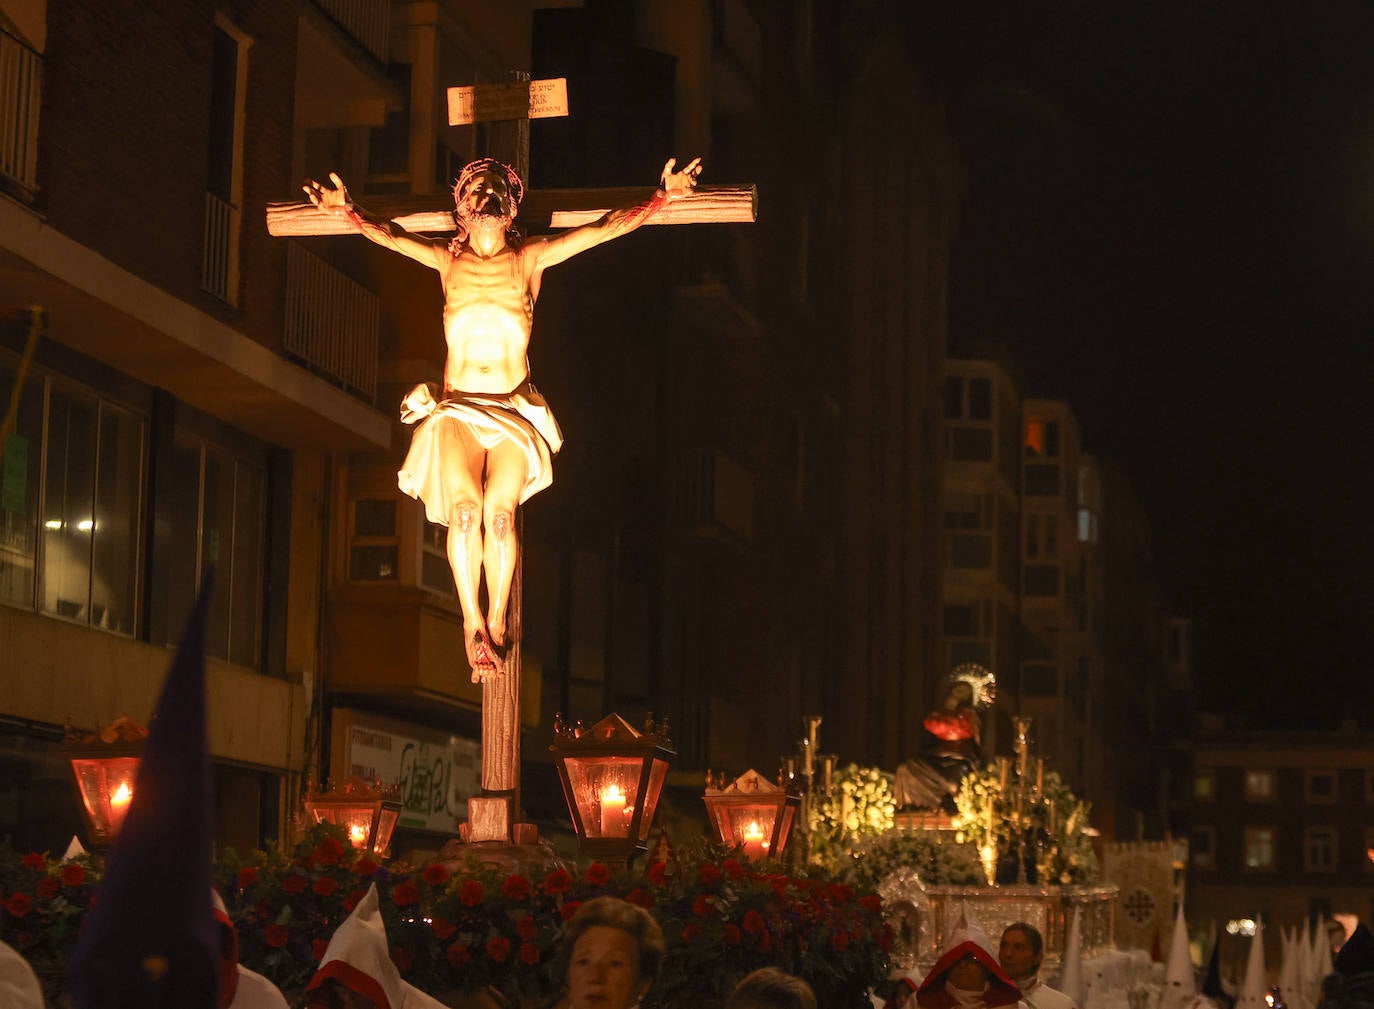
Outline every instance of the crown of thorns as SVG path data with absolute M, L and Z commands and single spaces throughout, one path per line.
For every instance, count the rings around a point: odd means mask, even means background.
M 948 682 L 950 688 L 960 681 L 968 683 L 972 690 L 972 702 L 975 707 L 982 709 L 992 704 L 996 696 L 996 677 L 990 670 L 976 663 L 966 663 L 958 666 L 951 672 Z
M 510 166 L 496 159 L 488 157 L 473 161 L 465 166 L 455 182 L 453 189 L 454 200 L 458 200 L 465 186 L 474 178 L 490 170 L 498 170 L 505 175 L 513 207 L 517 207 L 523 198 L 524 184 L 517 172 Z

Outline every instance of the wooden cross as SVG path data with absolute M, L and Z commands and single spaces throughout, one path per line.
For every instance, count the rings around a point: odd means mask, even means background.
M 528 844 L 538 839 L 534 825 L 513 822 L 519 809 L 520 716 L 519 699 L 521 669 L 522 564 L 517 560 L 507 606 L 508 638 L 501 675 L 483 681 L 481 795 L 469 799 L 469 821 L 461 826 L 464 841 Z M 565 80 L 531 81 L 524 75 L 513 83 L 449 89 L 449 124 L 517 120 L 516 171 L 528 176 L 528 119 L 568 115 Z M 519 219 L 532 231 L 568 228 L 595 221 L 611 210 L 646 202 L 653 194 L 654 187 L 528 191 L 519 207 Z M 751 186 L 704 186 L 658 210 L 645 224 L 755 223 L 757 191 Z M 350 220 L 322 213 L 310 202 L 270 203 L 266 209 L 269 234 L 285 237 L 359 234 Z M 417 234 L 442 234 L 457 230 L 452 208 L 434 209 L 431 196 L 368 199 L 369 211 Z

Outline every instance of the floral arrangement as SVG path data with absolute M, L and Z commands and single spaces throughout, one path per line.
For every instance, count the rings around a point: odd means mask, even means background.
M 1064 884 L 1085 884 L 1097 881 L 1099 868 L 1088 832 L 1090 804 L 1079 800 L 1055 771 L 1044 774 L 1041 796 L 1029 812 L 1037 843 L 1036 867 L 1039 879 L 1046 882 Z M 953 824 L 958 832 L 957 838 L 985 855 L 1005 852 L 1011 844 L 1011 821 L 1015 811 L 1012 797 L 1002 792 L 998 768 L 991 767 L 965 776 L 955 798 L 958 812 Z
M 810 805 L 809 822 L 810 857 L 815 864 L 833 867 L 840 863 L 854 845 L 864 839 L 890 831 L 894 827 L 896 806 L 891 774 L 875 767 L 864 767 L 851 763 L 833 773 L 829 789 L 819 793 Z
M 834 870 L 844 881 L 861 892 L 876 891 L 882 881 L 898 870 L 915 869 L 923 885 L 975 885 L 986 882 L 977 849 L 966 843 L 959 843 L 932 832 L 895 830 L 884 834 L 864 838 L 850 849 L 846 858 L 839 860 Z
M 581 871 L 559 866 L 532 878 L 470 863 L 438 862 L 422 868 L 356 855 L 339 828 L 320 823 L 289 853 L 226 854 L 215 867 L 215 880 L 238 931 L 241 962 L 274 982 L 297 1003 L 334 930 L 375 882 L 395 964 L 407 981 L 437 997 L 492 987 L 517 1004 L 548 1004 L 560 990 L 553 963 L 564 925 L 585 899 L 612 894 L 649 909 L 663 928 L 669 950 L 645 1007 L 693 1006 L 720 1000 L 741 976 L 768 964 L 806 978 L 824 1006 L 864 1008 L 868 989 L 887 974 L 892 938 L 877 897 L 837 880 L 787 874 L 778 862 L 746 862 L 735 852 L 708 845 L 679 856 L 677 864 L 651 863 L 641 874 L 615 873 L 598 862 Z M 57 986 L 100 877 L 100 859 L 92 855 L 62 865 L 36 853 L 20 856 L 0 844 L 0 935 Z

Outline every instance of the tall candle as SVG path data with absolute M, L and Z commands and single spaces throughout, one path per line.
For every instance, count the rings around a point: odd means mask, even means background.
M 748 857 L 755 859 L 762 859 L 767 852 L 768 842 L 757 822 L 751 822 L 743 833 L 742 838 L 743 853 Z
M 1044 758 L 1036 758 L 1036 791 L 1043 794 L 1044 782 Z
M 601 794 L 601 813 L 600 820 L 602 837 L 622 837 L 628 834 L 625 814 L 626 798 L 617 784 L 610 784 Z
M 997 757 L 999 772 L 999 786 L 1001 791 L 1005 792 L 1008 787 L 1010 764 L 1009 758 L 1002 756 Z
M 121 782 L 110 798 L 110 809 L 112 825 L 116 831 L 120 828 L 129 808 L 132 797 L 132 791 L 127 782 Z

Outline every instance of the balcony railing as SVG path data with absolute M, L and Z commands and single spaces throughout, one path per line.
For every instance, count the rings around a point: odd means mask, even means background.
M 202 280 L 202 288 L 230 305 L 237 303 L 238 271 L 237 254 L 240 210 L 207 190 L 206 196 Z
M 388 44 L 390 28 L 390 0 L 316 0 L 317 6 L 352 37 L 384 64 L 388 62 Z
M 41 98 L 42 58 L 37 52 L 7 33 L 0 31 L 0 176 L 15 183 L 30 195 L 37 192 L 37 143 Z
M 312 369 L 370 403 L 375 400 L 381 301 L 376 294 L 341 273 L 323 259 L 295 242 L 288 244 L 286 302 L 284 325 L 284 350 Z

